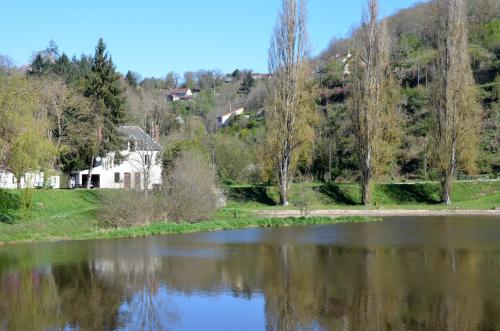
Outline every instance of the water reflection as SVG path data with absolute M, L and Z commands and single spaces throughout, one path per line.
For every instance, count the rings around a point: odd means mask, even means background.
M 497 283 L 500 272 L 500 238 L 492 239 L 491 233 L 500 233 L 500 222 L 493 220 L 439 219 L 432 222 L 403 219 L 376 224 L 331 226 L 261 230 L 252 230 L 128 240 L 36 245 L 0 249 L 0 330 L 40 330 L 55 329 L 104 330 L 188 330 L 192 329 L 285 330 L 500 330 L 500 288 Z

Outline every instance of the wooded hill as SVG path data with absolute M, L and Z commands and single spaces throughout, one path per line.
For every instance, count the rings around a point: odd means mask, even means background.
M 225 183 L 249 183 L 276 182 L 276 174 L 263 155 L 265 142 L 265 118 L 269 79 L 265 76 L 253 80 L 251 72 L 241 69 L 227 75 L 215 70 L 184 73 L 182 78 L 174 72 L 168 73 L 165 78 L 142 78 L 132 71 L 115 75 L 112 61 L 105 69 L 111 68 L 112 88 L 118 101 L 122 95 L 126 102 L 115 122 L 139 125 L 147 130 L 152 123 L 159 124 L 162 142 L 165 147 L 164 162 L 167 166 L 184 150 L 200 151 L 215 163 L 220 180 Z M 431 161 L 429 134 L 431 118 L 430 87 L 434 79 L 439 15 L 436 1 L 430 1 L 402 10 L 386 19 L 391 41 L 391 68 L 401 87 L 398 110 L 401 130 L 399 134 L 395 161 L 385 165 L 380 174 L 382 180 L 437 179 L 438 175 Z M 50 131 L 48 138 L 58 146 L 57 160 L 41 160 L 64 171 L 86 169 L 89 163 L 85 140 L 86 133 L 73 124 L 91 120 L 82 109 L 87 108 L 92 82 L 89 78 L 96 71 L 95 56 L 87 55 L 69 57 L 52 42 L 45 50 L 38 52 L 28 68 L 16 68 L 7 57 L 0 56 L 0 81 L 5 91 L 22 88 L 30 98 L 15 101 L 35 110 L 26 113 L 27 117 L 39 118 L 43 113 L 48 116 L 39 129 L 41 135 Z M 335 39 L 322 54 L 312 60 L 315 89 L 316 110 L 310 114 L 315 136 L 307 149 L 300 152 L 294 179 L 352 181 L 358 178 L 358 163 L 355 156 L 352 124 L 347 113 L 347 97 L 349 90 L 349 75 L 345 74 L 345 59 L 352 49 L 351 38 Z M 480 94 L 482 113 L 480 146 L 475 169 L 458 168 L 459 178 L 484 174 L 488 177 L 498 177 L 500 170 L 500 3 L 496 0 L 470 0 L 468 18 L 470 49 L 474 77 Z M 245 107 L 245 116 L 233 117 L 223 130 L 215 130 L 215 117 L 235 107 Z M 193 99 L 167 102 L 168 91 L 176 87 L 188 87 L 199 91 Z M 0 136 L 6 155 L 13 150 L 14 136 L 2 136 L 3 132 L 17 132 L 2 121 Z M 8 109 L 4 107 L 0 117 L 9 115 Z M 66 125 L 58 130 L 58 121 Z
M 386 19 L 391 41 L 391 65 L 402 89 L 400 105 L 404 130 L 401 144 L 398 151 L 397 162 L 386 169 L 386 176 L 409 178 L 437 178 L 429 161 L 430 97 L 429 89 L 434 78 L 437 41 L 439 26 L 439 13 L 437 1 L 429 1 L 400 11 Z M 500 118 L 500 2 L 493 0 L 469 0 L 468 5 L 468 23 L 471 64 L 480 95 L 482 110 L 482 116 L 480 144 L 481 148 L 478 157 L 477 167 L 473 173 L 489 174 L 496 177 L 500 171 L 500 136 L 499 132 Z M 346 114 L 346 98 L 349 87 L 349 79 L 344 74 L 344 66 L 342 62 L 352 49 L 351 38 L 333 40 L 331 44 L 315 61 L 318 83 L 321 89 L 319 104 L 321 117 L 313 166 L 315 175 L 328 174 L 328 162 L 332 164 L 333 177 L 351 178 L 356 166 L 353 153 L 353 141 L 348 118 Z M 459 169 L 460 176 L 473 174 L 465 169 Z

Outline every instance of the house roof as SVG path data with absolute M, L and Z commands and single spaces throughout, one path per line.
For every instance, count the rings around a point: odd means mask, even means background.
M 191 90 L 188 88 L 176 88 L 178 89 L 173 89 L 168 92 L 169 95 L 174 95 L 185 94 L 189 91 Z
M 132 140 L 132 139 L 136 141 L 136 150 L 161 150 L 162 146 L 153 140 L 150 135 L 149 135 L 143 130 L 137 126 L 120 126 L 118 129 L 119 134 L 127 140 Z
M 225 113 L 216 117 L 217 118 L 221 118 L 226 116 L 230 116 L 236 113 L 240 112 L 244 112 L 244 107 L 240 107 L 227 113 Z

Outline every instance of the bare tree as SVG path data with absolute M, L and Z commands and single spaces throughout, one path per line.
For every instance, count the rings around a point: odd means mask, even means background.
M 295 151 L 305 143 L 311 135 L 311 127 L 309 123 L 312 117 L 311 104 L 311 95 L 308 85 L 310 81 L 309 66 L 307 62 L 308 56 L 306 5 L 306 0 L 282 0 L 282 6 L 272 38 L 269 53 L 269 71 L 272 75 L 269 90 L 266 114 L 266 145 L 268 149 L 267 153 L 278 173 L 280 197 L 280 205 L 289 205 L 288 196 L 288 191 L 296 155 Z
M 184 152 L 181 156 L 176 159 L 172 169 L 163 181 L 165 196 L 166 210 L 168 219 L 174 221 L 185 221 L 194 222 L 208 219 L 217 208 L 216 183 L 215 172 L 213 168 L 202 154 L 194 152 Z
M 478 136 L 479 110 L 468 50 L 467 13 L 467 8 L 465 0 L 443 0 L 441 4 L 441 27 L 438 34 L 438 57 L 436 63 L 436 77 L 433 89 L 433 136 L 432 145 L 434 149 L 434 163 L 441 175 L 441 198 L 443 203 L 451 205 L 451 181 L 456 172 L 459 165 L 472 171 L 474 167 L 475 150 L 477 150 Z
M 152 123 L 150 133 L 152 139 L 144 139 L 140 144 L 141 148 L 136 151 L 131 163 L 142 175 L 143 181 L 143 188 L 145 196 L 147 196 L 150 189 L 152 173 L 155 168 L 159 171 L 162 158 L 162 149 L 158 142 L 159 132 L 159 126 L 153 123 Z
M 361 182 L 362 204 L 370 204 L 370 191 L 371 181 L 381 161 L 385 144 L 389 144 L 388 134 L 391 115 L 394 111 L 394 103 L 395 99 L 394 92 L 396 88 L 391 79 L 389 63 L 389 39 L 385 22 L 378 22 L 378 0 L 368 0 L 368 15 L 364 14 L 362 23 L 360 28 L 353 37 L 354 51 L 351 67 L 351 79 L 352 87 L 349 100 L 349 111 L 354 131 L 356 142 L 356 151 L 359 164 Z

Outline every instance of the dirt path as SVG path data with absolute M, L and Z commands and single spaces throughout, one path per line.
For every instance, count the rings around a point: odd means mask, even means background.
M 418 210 L 405 210 L 401 209 L 387 210 L 389 209 L 381 210 L 335 210 L 314 210 L 309 213 L 309 216 L 386 216 L 465 216 L 469 215 L 478 216 L 496 216 L 500 217 L 500 210 L 424 210 L 426 209 Z M 256 210 L 257 215 L 267 217 L 299 217 L 301 215 L 299 210 Z

